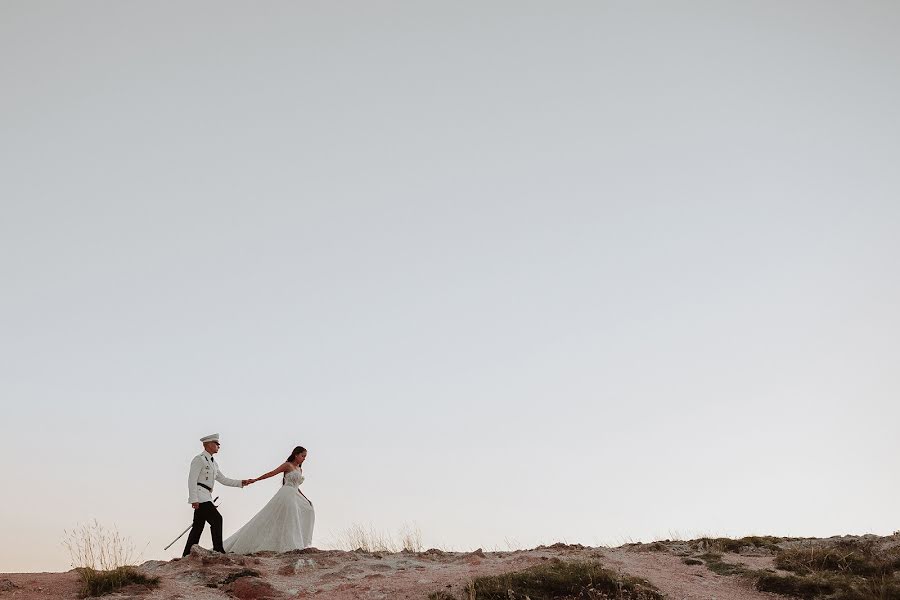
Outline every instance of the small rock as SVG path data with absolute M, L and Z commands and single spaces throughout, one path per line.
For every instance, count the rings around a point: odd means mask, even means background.
M 294 575 L 305 567 L 310 567 L 315 565 L 315 561 L 311 559 L 299 559 L 285 564 L 277 570 L 278 575 L 287 576 Z
M 200 581 L 205 581 L 207 578 L 205 572 L 195 571 L 190 571 L 182 573 L 176 574 L 174 578 L 178 581 L 182 581 L 192 583 L 196 583 Z
M 143 571 L 152 572 L 168 564 L 168 561 L 152 560 L 148 560 L 141 564 L 140 567 Z
M 188 556 L 191 557 L 200 557 L 198 558 L 213 556 L 214 552 L 206 549 L 198 545 L 193 545 L 191 548 Z
M 8 578 L 0 579 L 0 592 L 10 591 L 19 587 L 15 584 Z
M 224 589 L 234 597 L 240 600 L 269 600 L 283 598 L 284 594 L 274 588 L 268 583 L 256 577 L 249 576 L 242 577 L 227 585 Z
M 248 569 L 238 571 L 234 572 L 227 575 L 225 579 L 220 582 L 223 586 L 234 582 L 241 578 L 250 577 L 260 578 L 260 573 L 254 570 Z

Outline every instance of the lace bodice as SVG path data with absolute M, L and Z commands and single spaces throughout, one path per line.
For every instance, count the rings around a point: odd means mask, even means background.
M 294 487 L 298 487 L 305 479 L 305 478 L 300 470 L 296 470 L 285 474 L 284 481 L 284 485 L 286 485 Z

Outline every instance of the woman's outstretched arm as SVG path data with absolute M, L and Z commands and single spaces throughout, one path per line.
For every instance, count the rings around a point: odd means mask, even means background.
M 253 482 L 269 478 L 286 471 L 288 463 L 285 462 L 275 469 L 269 472 L 264 474 L 259 477 L 252 480 Z

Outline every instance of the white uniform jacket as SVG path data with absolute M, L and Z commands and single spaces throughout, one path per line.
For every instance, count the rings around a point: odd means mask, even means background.
M 189 504 L 213 501 L 212 490 L 216 481 L 224 485 L 234 487 L 243 487 L 241 480 L 229 479 L 218 470 L 218 465 L 210 454 L 205 451 L 192 459 L 188 478 Z

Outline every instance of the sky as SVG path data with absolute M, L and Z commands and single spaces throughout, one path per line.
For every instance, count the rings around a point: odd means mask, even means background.
M 221 470 L 234 478 L 255 477 L 279 465 L 298 443 L 308 449 L 303 490 L 317 508 L 313 545 L 332 548 L 344 530 L 358 523 L 389 532 L 414 523 L 427 547 L 505 549 L 563 541 L 593 545 L 694 536 L 888 534 L 898 529 L 900 384 L 900 117 L 900 5 L 894 2 L 780 1 L 740 2 L 77 2 L 16 0 L 0 3 L 0 450 L 0 572 L 68 570 L 65 532 L 93 520 L 131 539 L 141 560 L 179 556 L 183 542 L 162 550 L 191 520 L 185 479 L 202 435 L 221 433 Z M 243 490 L 218 486 L 226 536 L 254 516 L 280 485 L 272 478 Z

